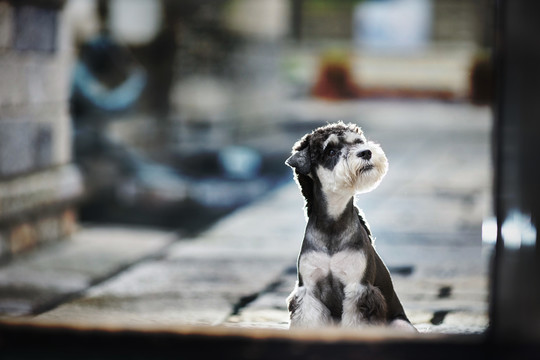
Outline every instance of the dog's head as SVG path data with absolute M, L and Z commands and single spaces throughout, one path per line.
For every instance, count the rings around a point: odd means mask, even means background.
M 388 170 L 388 161 L 383 151 L 379 145 L 366 139 L 360 128 L 353 124 L 346 124 L 340 122 L 321 127 L 306 135 L 294 145 L 292 155 L 287 159 L 286 164 L 293 168 L 304 195 L 308 201 L 312 194 L 309 188 L 316 184 L 320 184 L 324 193 L 332 193 L 352 196 L 356 193 L 362 193 L 370 191 L 378 185 Z

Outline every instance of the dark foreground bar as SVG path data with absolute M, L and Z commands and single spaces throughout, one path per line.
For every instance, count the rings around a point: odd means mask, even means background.
M 178 359 L 192 358 L 203 359 L 417 359 L 536 359 L 540 351 L 539 344 L 491 342 L 484 336 L 456 335 L 437 335 L 421 334 L 406 337 L 382 331 L 368 331 L 363 334 L 339 331 L 332 329 L 316 332 L 295 332 L 268 330 L 213 328 L 187 328 L 176 330 L 132 330 L 44 326 L 13 324 L 0 324 L 0 353 L 2 359 L 165 359 L 173 358 Z

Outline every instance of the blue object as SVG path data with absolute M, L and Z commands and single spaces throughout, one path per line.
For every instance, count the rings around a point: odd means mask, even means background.
M 136 65 L 132 67 L 124 81 L 114 88 L 110 88 L 102 83 L 92 72 L 91 69 L 85 61 L 79 60 L 75 66 L 73 76 L 72 92 L 79 92 L 86 100 L 99 109 L 106 111 L 120 111 L 125 110 L 130 107 L 139 99 L 146 84 L 147 78 L 145 70 L 140 66 Z M 99 62 L 108 57 L 114 57 L 120 46 L 115 43 L 107 35 L 101 35 L 88 43 L 88 56 L 86 60 L 95 61 Z
M 220 163 L 228 177 L 236 179 L 252 179 L 258 175 L 262 162 L 260 154 L 251 148 L 239 146 L 231 146 L 219 151 L 218 158 Z

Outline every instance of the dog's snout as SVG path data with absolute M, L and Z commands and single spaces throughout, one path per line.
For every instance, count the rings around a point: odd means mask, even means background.
M 365 150 L 357 153 L 357 156 L 361 158 L 366 160 L 370 160 L 372 155 L 372 152 L 369 150 Z

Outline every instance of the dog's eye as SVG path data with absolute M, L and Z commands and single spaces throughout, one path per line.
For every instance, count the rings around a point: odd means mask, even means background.
M 330 149 L 328 153 L 329 155 L 330 156 L 335 156 L 337 153 L 337 151 L 333 149 L 331 149 L 331 151 Z
M 364 142 L 364 141 L 360 139 L 356 139 L 354 142 L 354 144 L 363 144 Z

